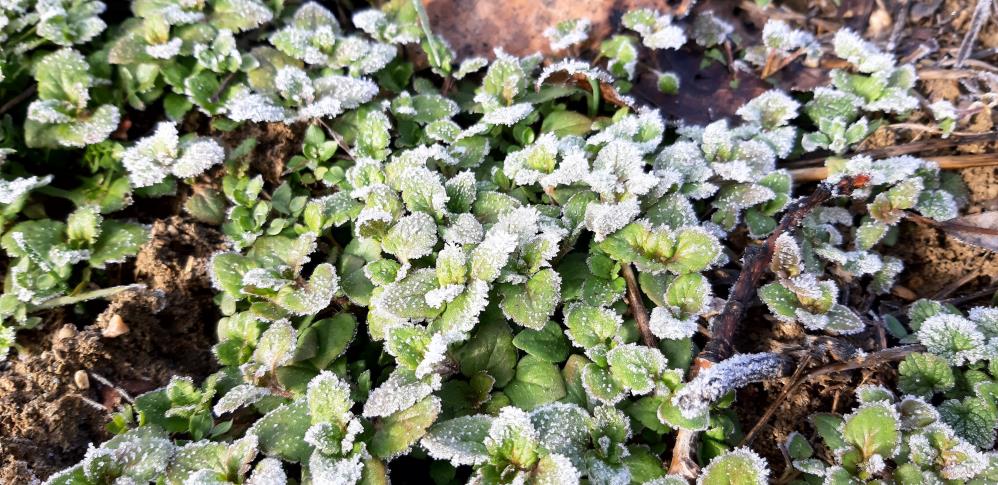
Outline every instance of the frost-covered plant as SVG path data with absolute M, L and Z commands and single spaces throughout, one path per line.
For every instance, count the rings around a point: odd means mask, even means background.
M 825 483 L 849 483 L 879 479 L 883 483 L 944 483 L 952 480 L 961 483 L 990 483 L 998 472 L 998 460 L 988 443 L 983 450 L 957 433 L 945 417 L 946 412 L 942 406 L 937 408 L 922 398 L 911 396 L 897 398 L 889 391 L 879 386 L 862 386 L 855 391 L 860 405 L 845 417 L 829 414 L 812 415 L 811 421 L 835 459 L 831 464 L 817 458 L 814 448 L 801 434 L 793 434 L 783 448 L 794 469 L 806 477 L 824 477 Z M 994 405 L 992 401 L 990 413 L 994 417 Z
M 883 112 L 897 114 L 910 84 L 892 58 L 842 35 L 835 48 L 854 68 L 814 94 L 767 91 L 737 109 L 738 120 L 719 120 L 702 127 L 667 123 L 660 114 L 623 95 L 638 74 L 641 51 L 684 47 L 687 35 L 672 18 L 650 10 L 629 12 L 622 21 L 638 35 L 610 35 L 597 48 L 606 64 L 515 56 L 497 49 L 492 57 L 454 61 L 454 52 L 432 31 L 421 1 L 393 0 L 344 18 L 311 1 L 284 12 L 281 3 L 258 0 L 158 0 L 133 2 L 135 17 L 110 30 L 113 40 L 87 57 L 57 50 L 89 77 L 72 80 L 75 99 L 39 83 L 41 108 L 72 100 L 73 116 L 86 117 L 99 101 L 121 99 L 137 110 L 160 103 L 169 119 L 132 144 L 91 143 L 84 156 L 92 175 L 75 190 L 18 162 L 3 172 L 2 222 L 14 224 L 2 241 L 12 260 L 0 311 L 18 327 L 33 323 L 29 312 L 76 294 L 71 274 L 134 253 L 146 234 L 111 228 L 123 223 L 101 217 L 134 198 L 171 193 L 197 221 L 220 226 L 229 246 L 208 264 L 220 312 L 214 356 L 222 368 L 201 384 L 179 377 L 122 409 L 110 423 L 117 437 L 51 483 L 371 483 L 386 483 L 393 461 L 405 455 L 429 462 L 437 479 L 453 479 L 456 466 L 475 483 L 680 484 L 661 464 L 674 431 L 702 433 L 694 450 L 703 468 L 698 484 L 763 483 L 770 478 L 765 462 L 749 449 L 733 449 L 742 438 L 732 405 L 739 387 L 785 374 L 789 357 L 772 353 L 738 354 L 685 378 L 696 349 L 720 306 L 712 270 L 729 264 L 735 231 L 757 240 L 771 233 L 792 199 L 791 173 L 777 168 L 779 160 L 819 148 L 845 152 L 863 140 Z M 848 176 L 869 181 L 853 193 L 867 214 L 848 212 L 841 197 L 813 211 L 796 235 L 781 235 L 763 299 L 780 318 L 836 335 L 862 330 L 864 322 L 837 298 L 837 288 L 868 275 L 872 292 L 888 292 L 901 263 L 872 251 L 910 210 L 942 220 L 956 214 L 961 189 L 931 164 L 904 157 L 879 161 L 860 157 L 828 161 L 831 183 Z M 902 385 L 921 395 L 944 394 L 938 413 L 960 452 L 993 436 L 990 409 L 994 318 L 981 308 L 964 317 L 918 305 L 922 326 L 897 337 L 928 348 L 902 365 Z M 727 22 L 709 12 L 693 18 L 690 36 L 714 58 L 741 43 Z M 819 44 L 803 33 L 775 23 L 764 30 L 765 57 L 811 56 Z M 547 35 L 555 51 L 573 51 L 586 40 L 587 20 L 554 25 Z M 836 465 L 850 473 L 882 474 L 884 460 L 899 462 L 904 446 L 893 455 L 837 457 Z M 283 131 L 298 151 L 283 159 L 251 159 L 274 148 L 243 135 Z M 65 224 L 40 218 L 35 202 L 64 197 L 79 207 Z M 76 9 L 71 25 L 95 24 L 82 12 L 98 2 L 50 2 Z M 179 124 L 239 145 L 228 151 L 212 139 L 180 134 Z M 865 407 L 890 394 L 869 388 L 860 395 Z M 102 257 L 103 238 L 115 233 L 116 254 Z M 663 92 L 679 90 L 678 76 L 661 75 Z M 11 345 L 14 326 L 0 327 L 0 346 Z M 880 92 L 866 91 L 865 79 L 886 80 Z M 150 456 L 117 443 L 141 440 Z M 820 131 L 803 134 L 804 114 Z M 190 187 L 174 184 L 204 174 Z M 132 134 L 125 122 L 114 137 Z M 408 56 L 417 43 L 424 56 Z
M 762 44 L 746 48 L 744 55 L 745 60 L 759 67 L 765 67 L 775 62 L 784 62 L 797 53 L 804 53 L 808 59 L 817 59 L 821 54 L 821 47 L 813 35 L 803 30 L 793 28 L 783 20 L 775 19 L 769 19 L 764 26 L 761 37 Z
M 213 166 L 222 162 L 225 156 L 223 148 L 212 139 L 186 135 L 180 138 L 174 122 L 163 122 L 158 124 L 153 134 L 140 140 L 133 146 L 124 151 L 122 155 L 122 163 L 129 174 L 129 178 L 133 187 L 144 187 L 161 183 L 171 175 L 180 178 L 190 178 L 201 174 Z
M 654 49 L 679 49 L 686 41 L 686 35 L 682 28 L 672 24 L 672 17 L 668 15 L 663 15 L 652 9 L 640 9 L 627 12 L 622 19 L 622 24 L 629 29 L 639 33 L 645 46 Z M 731 27 L 714 21 L 712 30 L 724 32 L 724 27 Z M 711 36 L 703 35 L 704 39 Z
M 38 98 L 29 105 L 27 119 L 24 127 L 26 144 L 30 147 L 81 147 L 102 141 L 117 128 L 120 118 L 119 109 L 113 105 L 93 102 L 91 89 L 99 82 L 90 72 L 91 68 L 86 59 L 78 52 L 68 47 L 45 56 L 36 66 L 34 75 L 38 88 Z
M 543 34 L 550 42 L 550 46 L 553 51 L 561 51 L 583 43 L 588 39 L 591 22 L 589 19 L 573 19 L 563 21 L 545 30 Z
M 31 328 L 39 323 L 39 318 L 29 314 L 37 308 L 80 301 L 102 295 L 99 291 L 90 293 L 79 291 L 73 278 L 75 269 L 83 262 L 90 268 L 101 269 L 110 263 L 116 263 L 136 254 L 148 236 L 148 229 L 139 224 L 109 219 L 105 220 L 97 206 L 83 206 L 70 213 L 65 222 L 48 219 L 27 220 L 16 224 L 9 228 L 0 240 L 0 244 L 10 261 L 0 301 L 0 329 Z M 0 356 L 5 356 L 11 342 L 5 340 L 0 347 Z

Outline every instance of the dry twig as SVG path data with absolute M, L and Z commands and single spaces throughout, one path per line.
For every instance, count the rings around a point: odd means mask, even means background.
M 648 312 L 643 302 L 636 275 L 630 264 L 623 264 L 621 268 L 621 273 L 625 280 L 627 288 L 627 298 L 633 315 L 643 342 L 647 346 L 652 347 L 656 347 L 656 340 L 650 329 L 649 316 Z

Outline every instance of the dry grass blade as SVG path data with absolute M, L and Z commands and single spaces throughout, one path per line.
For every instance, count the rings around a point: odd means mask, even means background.
M 968 168 L 981 167 L 998 166 L 998 154 L 992 153 L 987 153 L 983 154 L 957 155 L 949 156 L 925 157 L 925 160 L 937 163 L 940 169 L 947 170 L 956 170 Z M 788 170 L 795 183 L 801 183 L 814 182 L 824 180 L 828 175 L 828 170 L 825 166 L 800 168 Z
M 968 31 L 960 46 L 955 65 L 956 68 L 960 68 L 969 57 L 980 31 L 990 15 L 992 0 L 978 0 L 976 4 Z
M 916 222 L 938 228 L 961 241 L 982 248 L 998 252 L 998 211 L 988 211 L 980 213 L 969 215 L 941 222 L 936 221 L 914 214 L 908 214 L 908 217 Z

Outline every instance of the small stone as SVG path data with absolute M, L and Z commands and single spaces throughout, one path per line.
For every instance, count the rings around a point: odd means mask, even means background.
M 75 325 L 66 323 L 57 332 L 55 337 L 57 341 L 69 339 L 74 337 L 78 334 Z
M 126 324 L 121 316 L 116 313 L 110 320 L 107 326 L 102 331 L 102 335 L 107 338 L 115 338 L 128 332 L 129 328 Z
M 81 390 L 85 390 L 90 387 L 89 376 L 87 372 L 83 370 L 79 370 L 75 372 L 73 377 L 75 385 Z

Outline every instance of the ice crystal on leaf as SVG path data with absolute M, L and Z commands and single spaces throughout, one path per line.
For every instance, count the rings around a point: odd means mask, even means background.
M 123 153 L 122 162 L 128 172 L 133 186 L 143 187 L 162 182 L 169 174 L 181 178 L 194 177 L 204 172 L 209 168 L 222 162 L 224 158 L 224 150 L 216 141 L 206 138 L 191 138 L 181 142 L 176 127 L 173 123 L 164 122 L 157 125 L 155 132 L 151 135 L 142 139 Z
M 729 358 L 702 371 L 690 382 L 675 394 L 672 400 L 685 418 L 692 419 L 703 414 L 715 402 L 728 392 L 754 382 L 772 378 L 780 375 L 784 362 L 778 355 L 769 353 L 760 353 L 756 354 L 740 354 Z
M 584 19 L 579 19 L 565 20 L 545 30 L 543 34 L 550 42 L 551 51 L 560 51 L 584 42 L 588 39 L 589 31 L 591 27 L 591 21 Z
M 654 49 L 679 49 L 686 41 L 686 37 L 682 28 L 672 24 L 672 17 L 668 15 L 661 15 L 656 11 L 648 9 L 631 10 L 623 15 L 622 22 L 624 26 L 639 33 L 645 46 Z
M 983 347 L 986 340 L 984 334 L 980 332 L 974 322 L 958 315 L 944 314 L 938 314 L 926 319 L 921 325 L 917 333 L 919 341 L 932 353 L 944 357 L 953 365 L 957 366 L 974 363 L 984 358 Z

